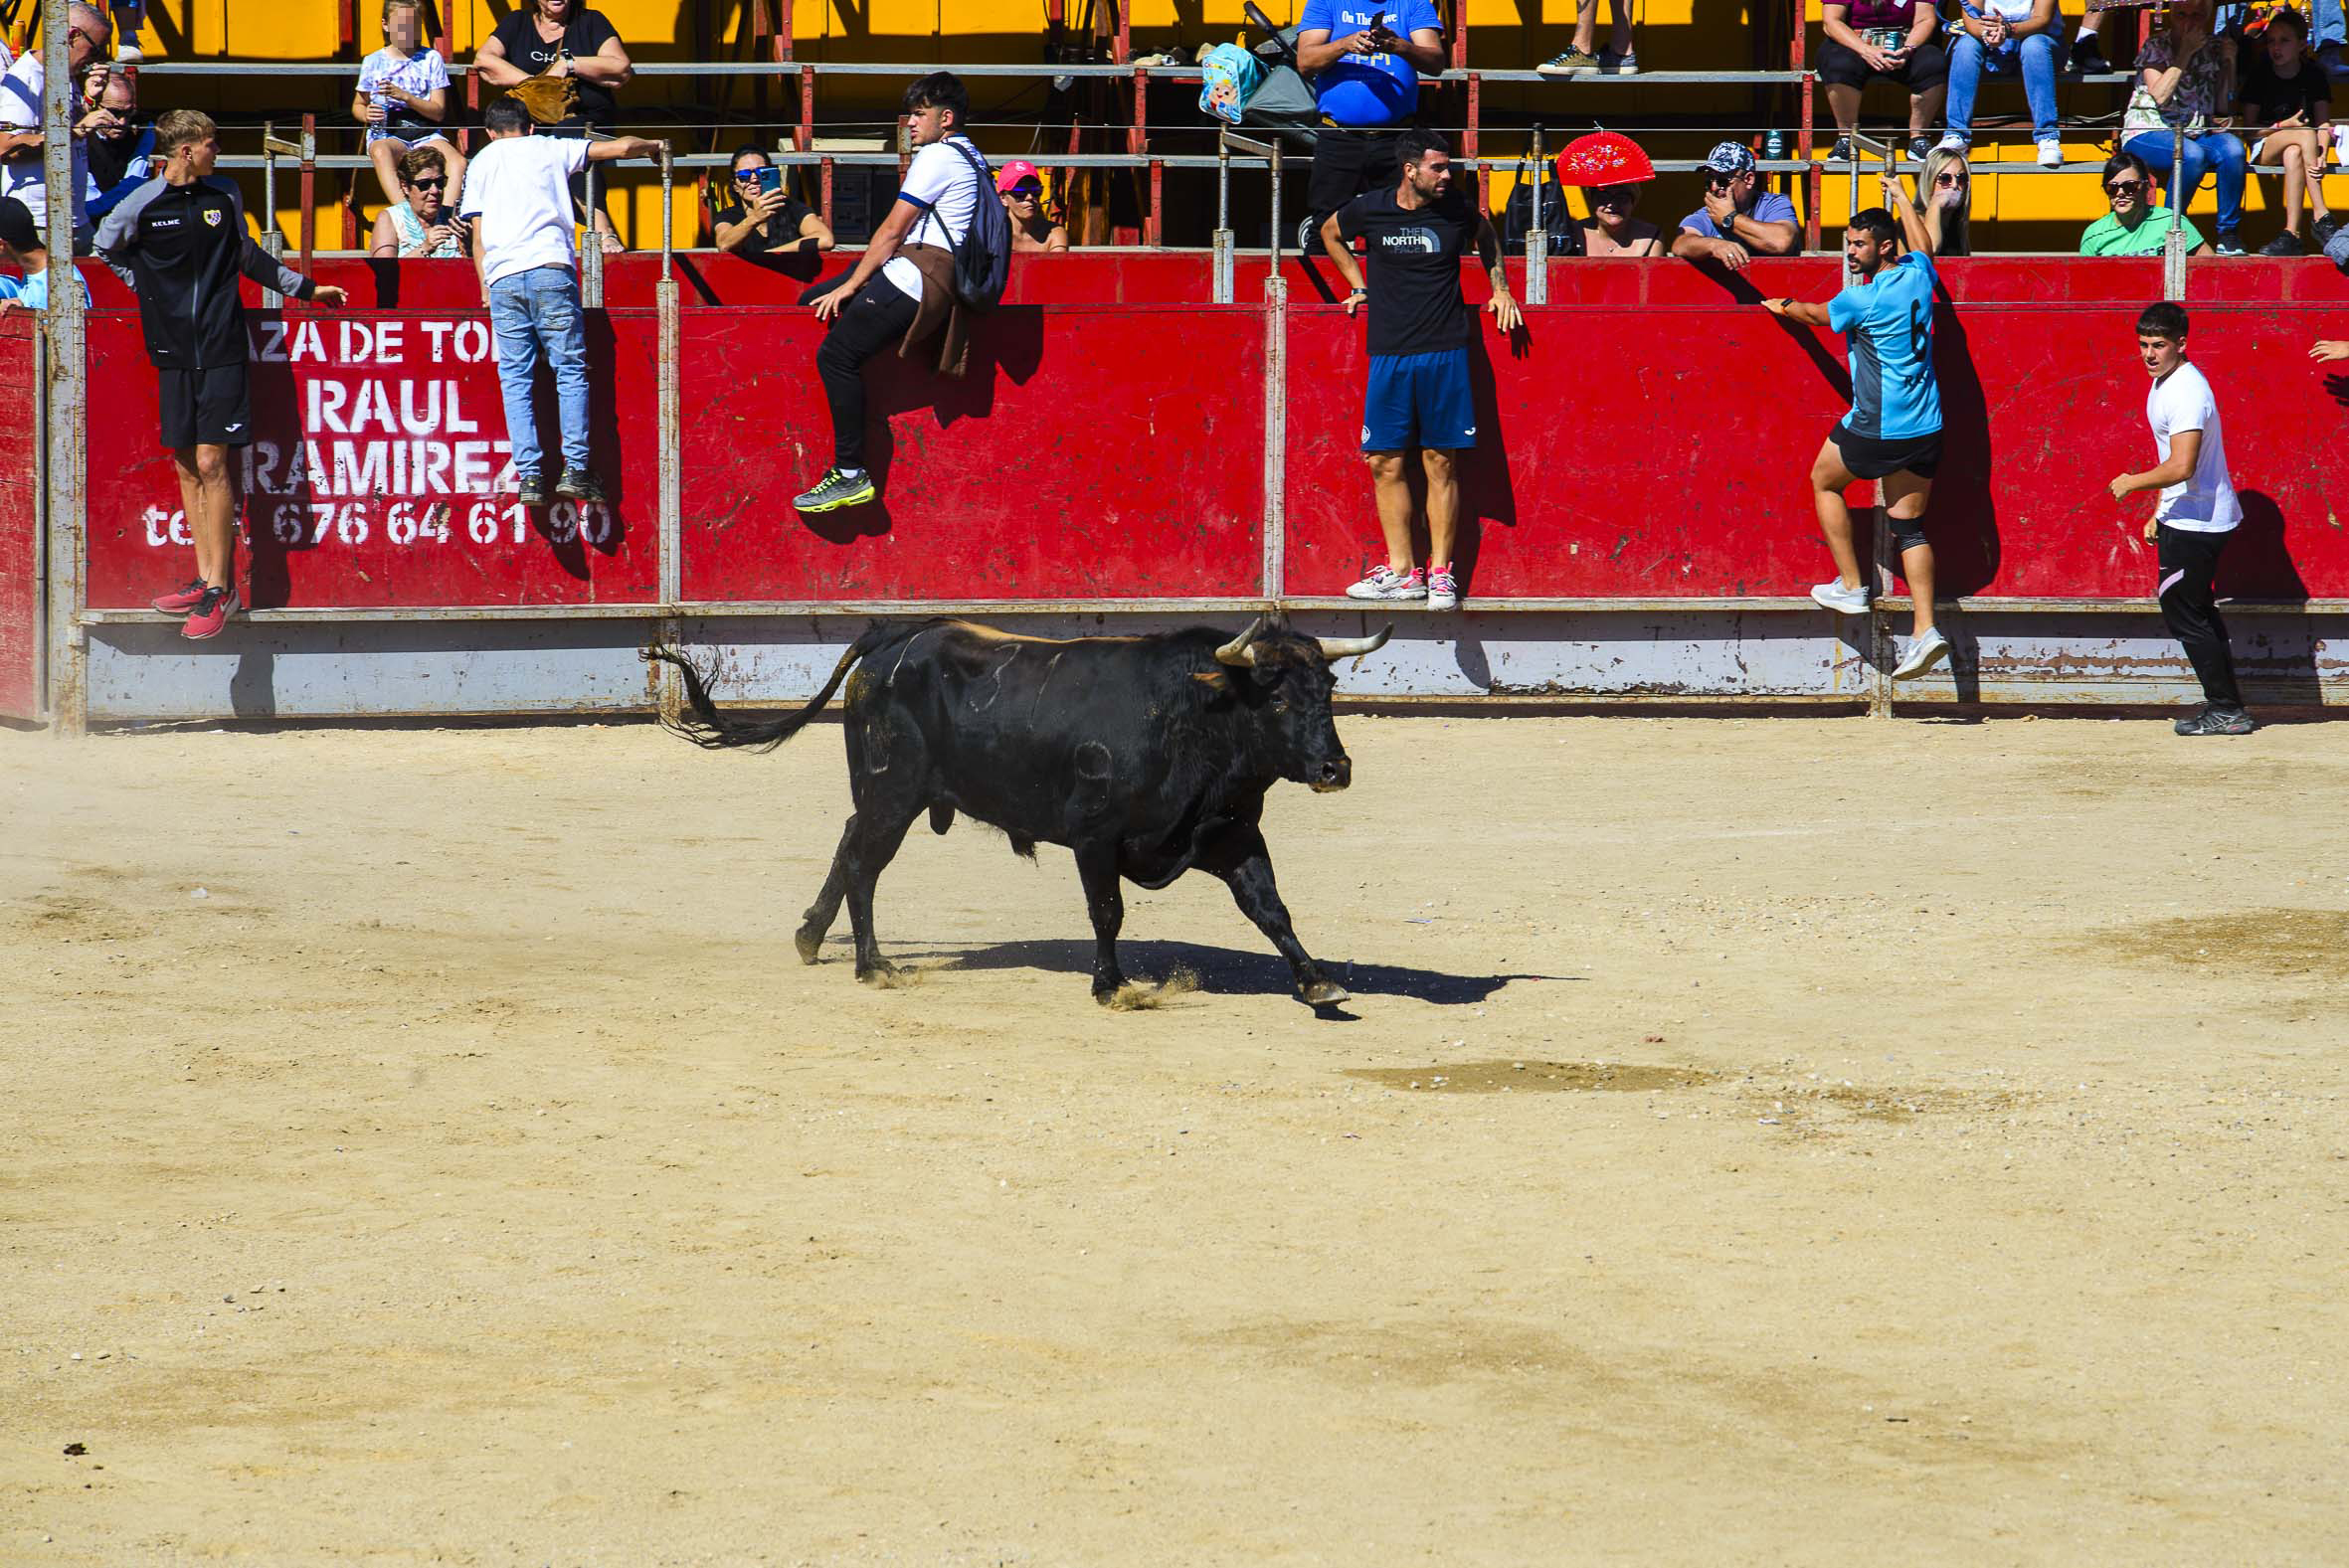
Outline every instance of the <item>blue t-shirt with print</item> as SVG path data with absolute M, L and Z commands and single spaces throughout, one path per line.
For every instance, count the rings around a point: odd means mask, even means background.
M 1930 256 L 1912 251 L 1878 272 L 1872 281 L 1857 283 L 1835 296 L 1829 306 L 1831 328 L 1847 336 L 1854 405 L 1846 424 L 1853 435 L 1891 440 L 1921 437 L 1941 431 L 1942 419 L 1932 361 L 1932 325 L 1936 274 Z
M 45 270 L 25 278 L 0 276 L 0 299 L 14 299 L 27 309 L 44 310 L 48 307 L 50 270 Z M 80 278 L 77 268 L 77 281 L 81 282 L 85 305 L 90 305 L 91 297 L 87 281 Z
M 1319 108 L 1330 119 L 1341 126 L 1384 126 L 1406 122 L 1416 106 L 1418 76 L 1410 62 L 1384 52 L 1373 54 L 1345 54 L 1317 75 L 1314 83 Z M 1299 23 L 1300 32 L 1326 30 L 1333 39 L 1365 29 L 1383 17 L 1388 30 L 1406 39 L 1419 29 L 1440 30 L 1441 22 L 1432 0 L 1395 0 L 1389 5 L 1373 0 L 1308 0 Z

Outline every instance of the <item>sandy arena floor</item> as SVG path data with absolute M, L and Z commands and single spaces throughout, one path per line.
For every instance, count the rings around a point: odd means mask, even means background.
M 2154 722 L 1344 718 L 1355 789 L 1275 792 L 1267 824 L 1301 936 L 1356 992 L 1349 1020 L 1317 1020 L 1215 882 L 1129 895 L 1128 969 L 1195 968 L 1204 988 L 1152 1012 L 1105 1013 L 1087 998 L 1089 940 L 1068 855 L 1022 864 L 988 830 L 915 831 L 879 893 L 884 950 L 928 972 L 903 990 L 854 984 L 841 928 L 817 968 L 789 951 L 847 807 L 837 732 L 826 724 L 770 758 L 704 755 L 647 727 L 131 735 L 72 744 L 0 732 L 0 1562 L 586 1563 L 2340 1562 L 2349 1545 L 2349 725 L 2279 725 L 2248 741 L 2179 741 Z

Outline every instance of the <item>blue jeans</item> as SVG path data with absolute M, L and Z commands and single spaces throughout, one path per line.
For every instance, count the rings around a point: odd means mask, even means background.
M 2349 43 L 2349 25 L 2345 25 L 2343 0 L 2313 0 L 2312 14 L 2313 28 L 2309 42 L 2312 49 Z
M 2035 140 L 2059 136 L 2057 87 L 2060 48 L 2055 29 L 2023 37 L 2015 54 L 1993 55 L 1968 33 L 1955 36 L 1950 49 L 1946 108 L 1948 128 L 1961 135 L 1970 135 L 1972 113 L 1982 75 L 2004 76 L 2015 71 L 2018 61 L 2034 124 Z
M 2215 170 L 2218 208 L 2216 230 L 2222 236 L 2233 236 L 2240 226 L 2248 163 L 2246 146 L 2240 138 L 2228 132 L 2210 131 L 2185 138 L 2179 191 L 2169 193 L 2168 204 L 2181 215 L 2207 175 Z M 2123 149 L 2143 159 L 2166 188 L 2170 180 L 2173 142 L 2169 130 L 2142 131 L 2126 139 Z
M 544 265 L 498 279 L 489 288 L 489 312 L 513 463 L 518 475 L 541 475 L 544 459 L 535 425 L 533 385 L 542 350 L 553 371 L 559 405 L 563 461 L 567 468 L 588 469 L 590 405 L 583 311 L 575 271 L 568 266 Z

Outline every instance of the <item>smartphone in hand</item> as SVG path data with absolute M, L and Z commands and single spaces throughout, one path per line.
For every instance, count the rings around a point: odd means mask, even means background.
M 783 170 L 769 164 L 757 170 L 757 187 L 760 194 L 765 195 L 780 192 L 782 186 Z

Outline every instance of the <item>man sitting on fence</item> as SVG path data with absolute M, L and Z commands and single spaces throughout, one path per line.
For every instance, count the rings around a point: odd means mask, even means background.
M 821 513 L 872 502 L 879 492 L 865 461 L 866 400 L 861 368 L 893 343 L 904 358 L 935 333 L 942 337 L 936 369 L 957 378 L 968 368 L 967 322 L 956 284 L 957 250 L 979 222 L 991 248 L 1009 254 L 1008 227 L 986 158 L 962 130 L 969 111 L 968 91 L 959 78 L 944 72 L 921 77 L 906 89 L 903 102 L 910 142 L 917 150 L 892 209 L 873 235 L 854 268 L 813 297 L 814 314 L 830 328 L 815 358 L 833 426 L 834 465 L 793 503 L 803 513 Z
M 1788 256 L 1799 252 L 1802 227 L 1789 197 L 1762 189 L 1755 159 L 1749 147 L 1723 140 L 1712 149 L 1705 162 L 1706 195 L 1702 209 L 1682 220 L 1671 254 L 1689 260 L 1711 260 L 1734 272 L 1746 266 L 1754 255 Z
M 661 143 L 637 136 L 591 141 L 569 136 L 533 136 L 531 117 L 520 102 L 509 96 L 493 102 L 482 115 L 488 142 L 468 167 L 461 208 L 496 342 L 496 359 L 520 503 L 533 507 L 547 504 L 548 492 L 535 421 L 533 378 L 541 353 L 550 361 L 557 387 L 563 467 L 552 493 L 580 502 L 605 502 L 605 488 L 590 467 L 589 397 L 584 318 L 576 269 L 573 209 L 567 181 L 590 163 L 658 154 Z

